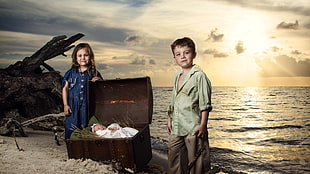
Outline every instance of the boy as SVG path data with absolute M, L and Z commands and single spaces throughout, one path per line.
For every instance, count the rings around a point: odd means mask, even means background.
M 168 153 L 168 174 L 183 174 L 187 173 L 196 174 L 200 174 L 208 172 L 211 168 L 210 163 L 209 144 L 208 139 L 207 124 L 209 113 L 212 109 L 211 102 L 211 83 L 206 75 L 198 66 L 193 64 L 193 60 L 196 56 L 195 43 L 189 38 L 186 37 L 176 40 L 172 43 L 171 48 L 176 62 L 182 69 L 178 72 L 176 74 L 174 78 L 174 87 L 172 92 L 171 103 L 168 108 L 168 113 L 167 130 L 169 134 Z

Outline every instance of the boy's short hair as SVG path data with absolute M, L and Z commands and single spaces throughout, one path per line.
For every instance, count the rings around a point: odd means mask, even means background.
M 187 46 L 192 49 L 193 52 L 196 52 L 195 44 L 193 40 L 188 37 L 183 37 L 185 38 L 181 38 L 174 41 L 171 45 L 171 49 L 173 54 L 174 54 L 174 50 L 177 46 L 181 46 L 182 47 Z

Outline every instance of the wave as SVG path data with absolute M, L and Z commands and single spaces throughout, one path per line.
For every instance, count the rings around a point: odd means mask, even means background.
M 277 168 L 280 166 L 278 166 L 260 161 L 259 159 L 244 152 L 235 151 L 230 149 L 211 147 L 210 149 L 211 157 L 211 161 L 213 165 L 220 166 L 227 173 L 231 173 L 235 174 L 240 173 L 290 173 Z
M 238 129 L 225 129 L 221 131 L 228 132 L 243 132 L 250 131 L 263 130 L 267 130 L 282 129 L 286 129 L 295 128 L 299 129 L 303 128 L 303 126 L 295 125 L 283 125 L 283 126 L 267 127 L 242 127 Z
M 284 171 L 279 169 L 274 168 L 277 166 L 270 164 L 269 164 L 262 162 L 257 158 L 247 154 L 246 153 L 224 148 L 210 147 L 210 154 L 211 162 L 213 170 L 221 171 L 225 173 L 233 174 L 258 173 L 270 172 L 275 173 L 288 173 Z M 167 155 L 168 146 L 167 145 L 168 141 L 162 139 L 157 137 L 152 137 L 151 140 L 152 149 L 153 149 L 159 152 L 163 155 Z
M 264 144 L 263 145 L 268 146 L 272 145 L 269 143 L 273 143 L 285 145 L 300 145 L 302 142 L 302 140 L 286 140 L 282 138 L 270 138 L 272 139 L 263 140 L 259 142 Z
M 224 121 L 235 121 L 239 119 L 234 117 L 218 118 L 215 118 L 211 117 L 213 118 L 209 118 L 209 120 L 213 120 Z

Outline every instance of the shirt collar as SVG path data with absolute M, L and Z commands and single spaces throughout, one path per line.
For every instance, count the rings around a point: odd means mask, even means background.
M 90 68 L 89 68 L 86 70 L 82 72 L 80 68 L 79 69 L 78 67 L 77 72 L 82 73 L 86 73 L 87 72 L 89 76 L 91 73 Z
M 187 82 L 193 74 L 199 71 L 201 71 L 200 67 L 197 65 L 195 63 L 189 72 L 186 76 L 183 82 L 177 91 L 179 92 Z M 180 76 L 183 72 L 183 70 L 181 70 L 177 73 L 177 77 L 175 78 L 179 79 Z M 175 85 L 177 88 L 178 84 L 178 80 L 176 80 L 175 83 L 176 83 Z
M 190 77 L 192 74 L 193 74 L 198 71 L 201 71 L 201 68 L 197 65 L 195 63 L 189 72 Z M 178 76 L 181 76 L 179 75 L 183 73 L 183 70 L 181 70 L 178 72 Z

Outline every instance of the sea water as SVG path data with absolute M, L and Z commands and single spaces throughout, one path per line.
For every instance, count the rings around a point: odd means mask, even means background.
M 231 173 L 310 173 L 310 87 L 213 87 L 212 99 L 213 109 L 209 116 L 208 125 L 209 138 L 212 164 L 220 167 Z M 166 87 L 155 87 L 153 90 L 154 99 L 153 118 L 151 126 L 151 134 L 156 135 L 165 140 L 169 138 L 166 130 L 167 114 L 166 109 L 168 105 L 172 90 L 172 88 Z

